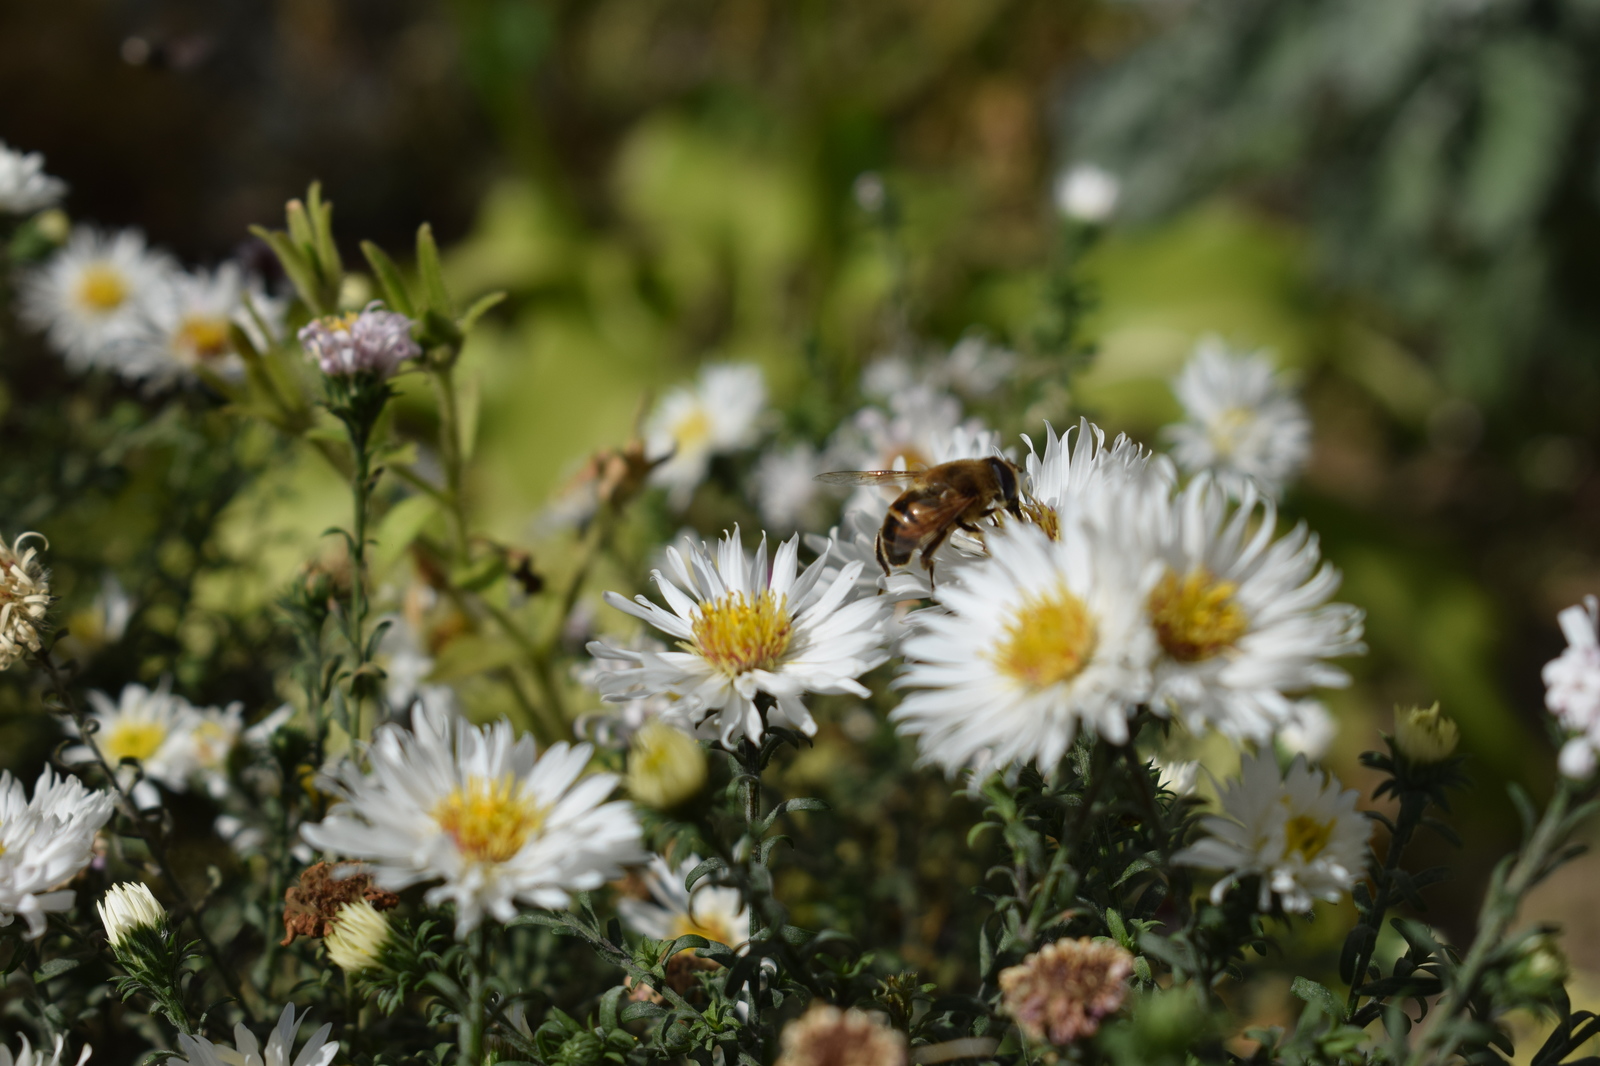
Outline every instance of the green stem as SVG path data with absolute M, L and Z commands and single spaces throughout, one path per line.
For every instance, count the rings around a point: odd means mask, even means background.
M 1409 791 L 1401 795 L 1400 809 L 1370 912 L 1365 924 L 1373 930 L 1371 937 L 1356 956 L 1347 1001 L 1347 1015 L 1353 1016 L 1360 1002 L 1360 990 L 1367 980 L 1367 974 L 1393 893 L 1394 876 L 1399 867 L 1400 860 L 1427 808 L 1429 799 L 1425 792 Z
M 1406 1061 L 1409 1066 L 1448 1062 L 1468 1035 L 1456 1019 L 1467 1012 L 1487 972 L 1492 955 L 1498 949 L 1516 915 L 1523 896 L 1547 871 L 1548 859 L 1564 843 L 1567 827 L 1563 825 L 1572 796 L 1572 785 L 1562 777 L 1553 798 L 1520 854 L 1504 876 L 1497 870 L 1482 904 L 1475 939 L 1433 1012 L 1428 1034 L 1417 1044 Z
M 458 1033 L 461 1066 L 480 1066 L 483 1060 L 483 1041 L 485 1025 L 487 984 L 485 975 L 487 944 L 481 925 L 470 934 L 467 955 L 470 966 L 467 1008 L 460 1017 Z
M 355 469 L 352 479 L 353 524 L 351 548 L 351 602 L 347 633 L 355 655 L 356 677 L 365 681 L 362 669 L 367 663 L 366 655 L 367 649 L 363 633 L 367 611 L 365 576 L 368 513 L 370 508 L 371 482 L 370 426 L 352 423 L 349 427 L 351 443 L 355 458 Z M 361 733 L 362 684 L 358 682 L 351 690 L 352 710 L 351 733 L 352 740 L 360 739 Z

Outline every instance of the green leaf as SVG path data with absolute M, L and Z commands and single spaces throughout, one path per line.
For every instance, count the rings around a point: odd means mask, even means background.
M 410 317 L 415 317 L 414 305 L 399 268 L 383 249 L 371 241 L 362 241 L 361 246 L 364 255 L 373 271 L 386 304 L 391 309 Z
M 34 979 L 36 983 L 48 980 L 77 968 L 82 962 L 78 959 L 58 957 L 44 962 L 34 975 Z
M 1343 1021 L 1345 1016 L 1343 1005 L 1331 991 L 1321 984 L 1304 977 L 1296 977 L 1291 986 L 1292 994 L 1320 1010 L 1334 1020 Z
M 393 506 L 379 523 L 376 533 L 376 545 L 372 553 L 372 569 L 382 571 L 397 561 L 432 519 L 439 513 L 440 505 L 433 497 L 419 494 L 405 498 Z
M 481 297 L 471 305 L 458 321 L 458 326 L 463 333 L 468 332 L 484 314 L 505 300 L 507 294 L 503 291 L 496 291 Z
M 284 233 L 271 231 L 259 226 L 252 226 L 250 232 L 268 244 L 301 299 L 315 316 L 326 313 L 327 309 L 322 306 L 314 268 L 310 262 Z
M 428 310 L 447 317 L 453 317 L 452 305 L 445 286 L 437 246 L 429 224 L 425 223 L 419 227 L 416 243 L 416 256 L 418 273 L 423 287 L 425 305 Z

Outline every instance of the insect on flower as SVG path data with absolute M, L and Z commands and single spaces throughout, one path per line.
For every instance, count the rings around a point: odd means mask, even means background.
M 819 482 L 852 485 L 908 485 L 905 491 L 890 504 L 876 541 L 876 558 L 885 573 L 909 563 L 913 555 L 920 552 L 923 567 L 932 575 L 934 553 L 955 529 L 981 534 L 977 523 L 1003 509 L 1021 518 L 1020 478 L 1017 466 L 1001 456 L 956 460 L 917 470 L 838 471 L 816 475 Z

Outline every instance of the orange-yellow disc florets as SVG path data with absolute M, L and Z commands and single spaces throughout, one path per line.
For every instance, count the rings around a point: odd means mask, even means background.
M 1249 628 L 1249 617 L 1236 598 L 1237 587 L 1234 583 L 1218 579 L 1203 567 L 1197 567 L 1181 578 L 1169 569 L 1149 596 L 1149 611 L 1152 624 L 1162 648 L 1173 659 L 1186 663 L 1202 662 L 1234 646 Z
M 1084 602 L 1063 586 L 1042 597 L 1028 597 L 1014 613 L 991 656 L 1002 673 L 1031 688 L 1040 689 L 1075 678 L 1082 671 L 1092 657 L 1097 641 L 1095 622 Z
M 470 863 L 503 864 L 513 858 L 540 829 L 546 812 L 529 798 L 522 795 L 517 781 L 509 776 L 496 779 L 472 776 L 438 802 L 431 814 L 439 826 L 454 839 L 458 849 Z
M 693 649 L 722 673 L 732 676 L 754 670 L 772 671 L 781 664 L 792 640 L 793 626 L 786 599 L 769 590 L 752 595 L 741 592 L 728 593 L 717 600 L 701 604 L 692 624 Z

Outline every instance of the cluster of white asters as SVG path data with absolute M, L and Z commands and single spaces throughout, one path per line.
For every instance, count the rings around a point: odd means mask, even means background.
M 243 371 L 232 332 L 240 329 L 256 348 L 264 348 L 281 331 L 284 306 L 237 262 L 226 262 L 214 269 L 185 270 L 169 254 L 150 248 L 138 230 L 105 231 L 82 224 L 72 229 L 63 247 L 20 279 L 20 311 L 24 322 L 41 332 L 74 370 L 102 369 L 152 388 L 170 386 L 208 373 L 232 378 Z M 43 173 L 40 156 L 15 152 L 0 142 L 0 215 L 29 216 L 56 206 L 66 192 L 64 183 Z

